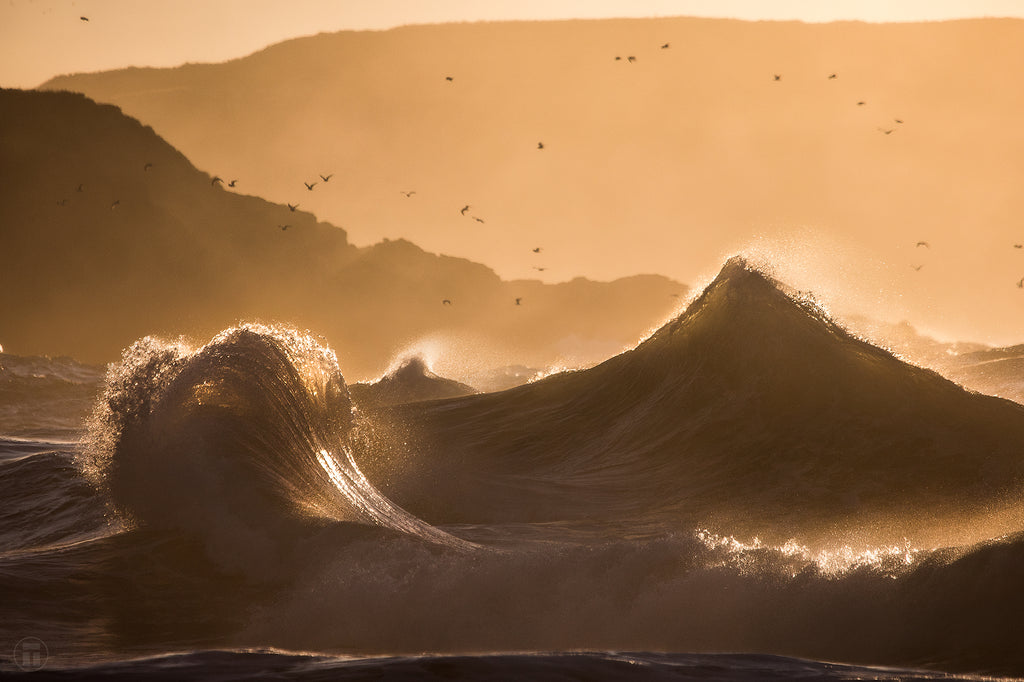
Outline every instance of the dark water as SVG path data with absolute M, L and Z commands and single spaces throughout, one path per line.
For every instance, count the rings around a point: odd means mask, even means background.
M 183 679 L 316 678 L 671 679 L 943 679 L 950 674 L 1024 676 L 1024 528 L 1019 511 L 1024 462 L 1024 406 L 962 390 L 936 374 L 910 366 L 844 332 L 819 310 L 788 295 L 784 286 L 734 260 L 687 311 L 637 348 L 592 369 L 564 374 L 499 393 L 399 404 L 362 392 L 353 401 L 334 354 L 312 336 L 284 328 L 247 325 L 225 331 L 200 349 L 143 338 L 107 371 L 67 361 L 0 355 L 0 654 L 5 671 L 32 670 L 40 678 Z

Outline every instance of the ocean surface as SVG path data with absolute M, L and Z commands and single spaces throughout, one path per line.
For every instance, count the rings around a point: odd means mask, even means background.
M 1020 512 L 1024 465 L 1024 405 L 973 393 L 847 333 L 822 310 L 758 270 L 734 259 L 683 313 L 634 349 L 589 369 L 561 373 L 504 391 L 407 402 L 395 380 L 375 399 L 372 384 L 351 392 L 334 352 L 314 334 L 281 326 L 239 325 L 198 346 L 146 337 L 108 367 L 91 367 L 69 359 L 0 355 L 0 671 L 48 679 L 348 679 L 925 680 L 1024 676 L 1024 524 Z M 419 373 L 416 391 L 435 378 Z

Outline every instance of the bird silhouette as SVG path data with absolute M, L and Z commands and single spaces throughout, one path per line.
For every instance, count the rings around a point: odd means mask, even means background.
M 889 135 L 895 130 L 893 129 L 888 129 L 878 128 L 879 131 L 884 133 L 885 135 Z
M 1024 278 L 1023 278 L 1017 282 L 1017 287 L 1020 288 L 1024 288 Z
M 542 251 L 542 247 L 536 247 L 531 251 L 534 253 L 539 253 Z
M 317 182 L 313 182 L 312 184 L 304 182 L 304 184 L 308 191 L 312 191 L 316 184 L 318 184 Z
M 916 247 L 920 247 L 923 246 L 927 248 L 930 248 L 930 244 L 928 242 L 924 241 L 919 241 L 916 243 Z
M 636 61 L 636 57 L 631 55 L 627 57 L 627 61 L 631 63 Z
M 465 215 L 468 210 L 470 209 L 470 205 L 465 205 L 460 211 L 460 215 Z
M 299 204 L 297 204 L 293 205 L 289 203 L 290 204 L 286 204 L 291 212 L 295 212 L 296 210 L 299 206 Z
M 120 200 L 118 199 L 114 201 L 111 203 L 110 208 L 112 210 L 116 208 L 120 205 Z
M 333 173 L 326 176 L 322 175 L 319 175 L 323 182 L 329 182 L 329 180 L 333 177 Z
M 515 305 L 521 305 L 522 298 L 517 297 L 516 299 L 515 297 Z
M 411 198 L 412 194 L 413 195 L 417 193 L 414 191 L 400 191 L 400 193 L 404 195 L 407 198 Z
M 831 73 L 828 77 L 828 79 L 835 79 L 837 78 L 837 74 L 835 73 Z
M 866 103 L 866 101 L 858 101 L 857 104 L 857 106 L 864 106 Z
M 1024 244 L 1014 244 L 1013 247 L 1017 249 L 1021 249 L 1024 248 Z
M 895 120 L 894 118 L 894 122 L 898 124 L 903 124 L 903 120 L 901 119 L 896 118 Z
M 452 304 L 451 300 L 447 299 L 443 299 L 442 302 L 443 305 L 450 305 Z
M 919 271 L 923 268 L 923 264 L 921 265 L 911 266 L 915 271 Z
M 777 74 L 774 74 L 773 76 L 773 80 L 776 81 L 780 81 L 781 79 L 781 75 Z
M 278 225 L 279 228 L 283 231 L 287 230 L 290 226 L 290 224 L 284 224 L 282 225 Z
M 79 183 L 76 189 L 76 192 L 83 192 L 84 190 L 84 185 L 83 183 Z
M 473 219 L 477 222 L 483 224 L 485 221 L 481 218 L 474 216 L 473 215 Z
M 615 59 L 617 61 L 621 61 L 621 56 L 615 56 L 614 60 Z
M 544 145 L 543 142 L 538 142 L 537 148 L 538 150 L 542 150 L 544 149 Z
M 446 76 L 446 81 L 453 82 L 454 78 L 450 76 Z
M 58 206 L 66 206 L 68 201 L 66 198 L 62 199 L 61 199 L 56 202 Z
M 90 21 L 89 20 L 89 18 L 85 16 L 80 16 L 80 20 L 86 22 Z
M 154 165 L 154 164 L 150 162 L 146 162 L 144 166 L 144 171 L 147 171 L 151 169 Z
M 546 270 L 546 269 L 547 268 L 543 267 L 534 266 L 534 269 L 540 272 L 542 272 Z
M 670 43 L 666 43 L 661 46 L 661 49 L 667 49 L 670 47 Z
M 233 179 L 228 183 L 228 187 L 233 188 L 235 188 L 237 184 L 238 180 L 237 179 Z
M 218 182 L 223 183 L 223 179 L 218 176 L 214 176 L 212 180 L 211 181 L 211 185 L 214 185 Z

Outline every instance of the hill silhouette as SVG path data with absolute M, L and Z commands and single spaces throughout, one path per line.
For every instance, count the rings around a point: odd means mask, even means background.
M 887 352 L 849 334 L 816 307 L 794 297 L 784 285 L 734 257 L 686 311 L 637 347 L 590 369 L 562 374 L 508 391 L 404 408 L 408 419 L 420 435 L 417 451 L 430 452 L 430 483 L 424 491 L 406 490 L 405 505 L 441 519 L 486 513 L 502 519 L 614 518 L 660 510 L 686 523 L 714 523 L 730 533 L 774 534 L 779 541 L 821 532 L 833 537 L 844 528 L 857 528 L 875 542 L 897 540 L 928 528 L 956 534 L 968 518 L 1004 507 L 1024 481 L 1018 446 L 1024 436 L 1024 408 L 1013 402 L 968 392 L 934 372 L 904 363 Z M 461 489 L 438 495 L 436 486 L 453 485 L 445 468 L 480 474 Z M 514 472 L 520 483 L 514 490 L 492 490 L 486 482 Z M 435 506 L 437 498 L 461 500 L 458 512 Z M 557 491 L 544 486 L 545 480 L 559 480 Z
M 502 281 L 490 268 L 462 259 L 428 253 L 408 241 L 394 240 L 360 248 L 350 244 L 344 229 L 317 220 L 311 213 L 270 202 L 226 188 L 233 176 L 203 173 L 153 131 L 111 105 L 99 105 L 79 94 L 0 90 L 0 176 L 0 205 L 5 206 L 0 245 L 4 280 L 0 292 L 0 340 L 8 351 L 24 355 L 68 355 L 87 362 L 113 361 L 134 339 L 147 334 L 205 336 L 245 319 L 286 322 L 324 335 L 336 350 L 350 380 L 379 375 L 399 349 L 427 335 L 474 343 L 485 363 L 508 364 L 510 357 L 540 367 L 563 360 L 575 347 L 577 362 L 595 362 L 630 344 L 671 311 L 676 302 L 669 294 L 686 288 L 661 276 L 638 276 L 607 284 L 580 280 L 557 285 Z M 530 297 L 516 307 L 515 297 Z
M 71 89 L 117 105 L 151 126 L 203 168 L 222 168 L 245 179 L 246 187 L 278 202 L 301 200 L 324 218 L 347 227 L 355 244 L 405 236 L 425 248 L 486 263 L 507 279 L 535 275 L 564 279 L 577 273 L 604 279 L 637 272 L 656 272 L 691 282 L 717 269 L 723 254 L 744 249 L 755 235 L 771 244 L 812 234 L 821 247 L 800 266 L 816 268 L 818 288 L 847 273 L 840 303 L 878 306 L 878 290 L 891 291 L 889 316 L 954 337 L 1007 346 L 1024 339 L 1024 315 L 1020 315 L 1019 217 L 1024 211 L 1018 180 L 1024 129 L 1018 125 L 1024 92 L 1005 85 L 1024 78 L 1018 47 L 1024 40 L 1024 20 L 1002 19 L 897 24 L 764 22 L 688 18 L 459 24 L 324 34 L 289 41 L 223 64 L 125 70 L 55 78 L 43 87 Z M 336 178 L 308 193 L 301 183 L 330 171 Z

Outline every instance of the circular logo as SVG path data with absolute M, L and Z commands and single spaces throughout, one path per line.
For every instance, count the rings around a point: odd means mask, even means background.
M 34 637 L 25 637 L 17 643 L 14 649 L 14 663 L 22 670 L 28 672 L 37 671 L 43 668 L 48 658 L 48 651 L 46 645 L 41 639 Z

